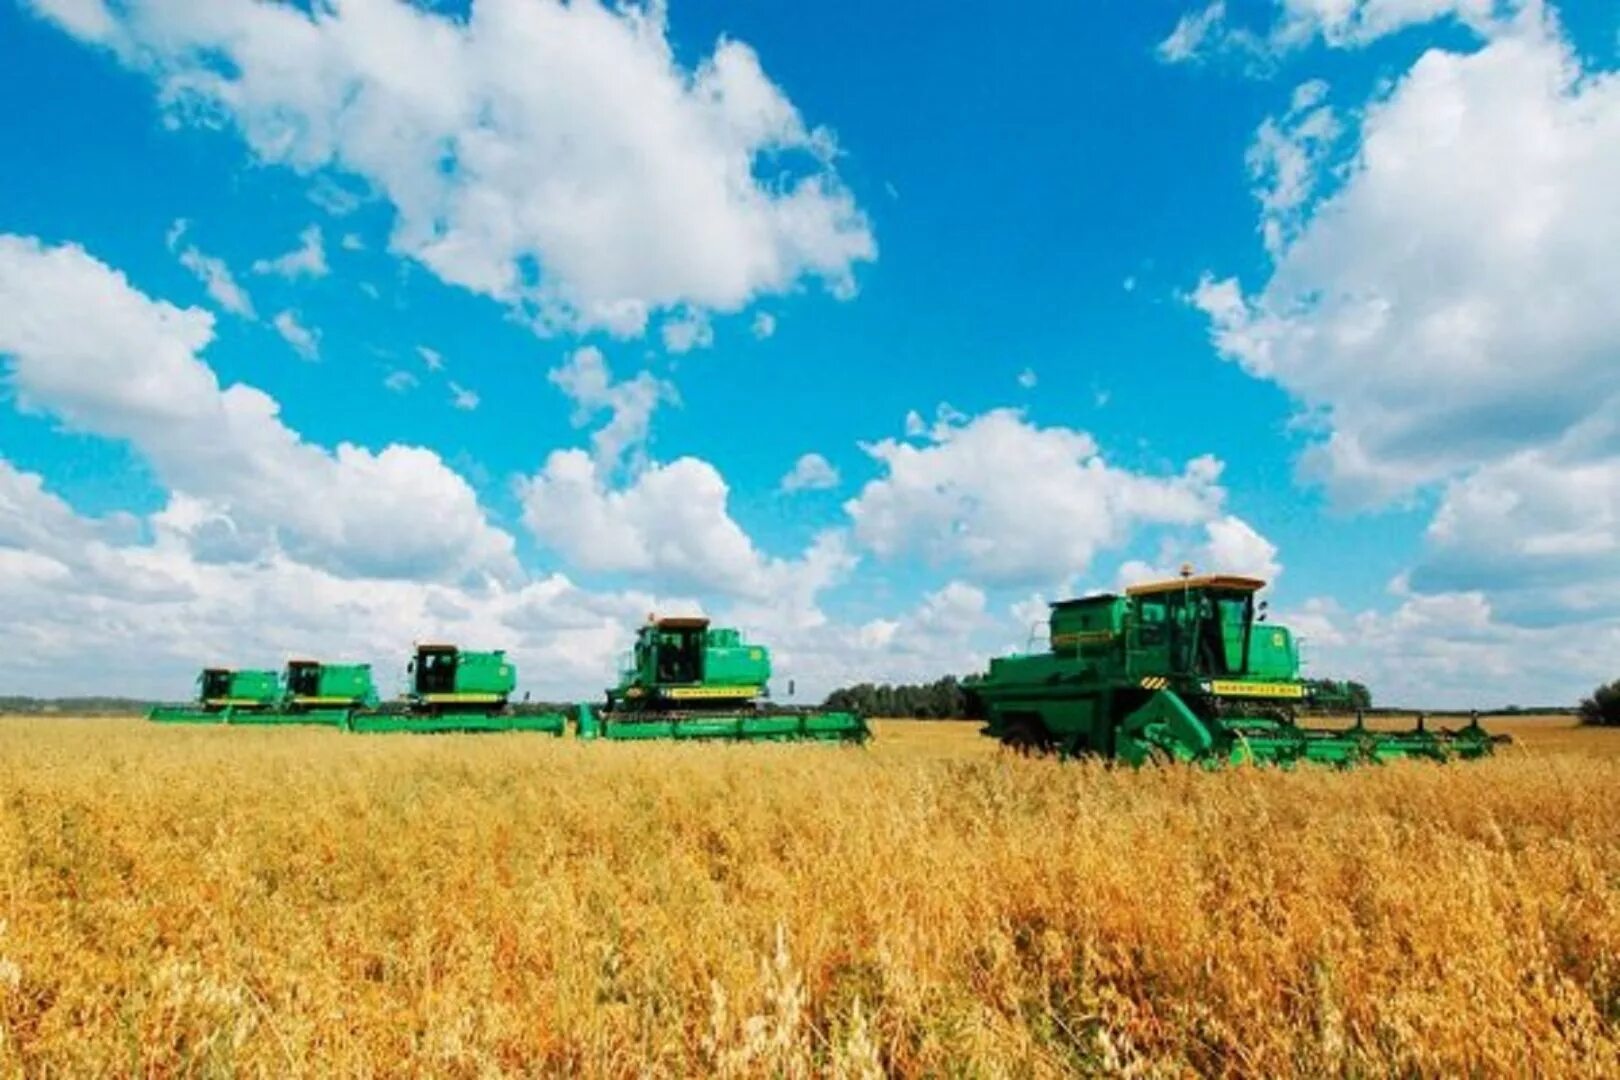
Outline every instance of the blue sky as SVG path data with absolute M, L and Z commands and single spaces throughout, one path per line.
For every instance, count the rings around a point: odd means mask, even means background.
M 665 9 L 501 0 L 413 7 L 391 0 L 309 5 L 22 0 L 0 4 L 0 90 L 11 102 L 0 190 L 0 583 L 18 691 L 175 693 L 202 661 L 249 665 L 309 651 L 394 665 L 414 637 L 442 636 L 514 651 L 528 687 L 552 696 L 594 693 L 647 610 L 703 609 L 778 647 L 780 671 L 813 694 L 844 682 L 965 672 L 1025 638 L 1044 601 L 1193 563 L 1273 577 L 1272 606 L 1301 630 L 1313 671 L 1368 680 L 1388 699 L 1447 704 L 1568 701 L 1613 674 L 1620 643 L 1620 381 L 1617 15 L 1613 4 L 1411 0 L 1041 5 L 995 14 L 673 2 Z

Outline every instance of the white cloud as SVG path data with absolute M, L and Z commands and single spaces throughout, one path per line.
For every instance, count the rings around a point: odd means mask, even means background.
M 319 350 L 319 332 L 301 324 L 296 313 L 291 310 L 283 310 L 273 318 L 272 325 L 279 335 L 305 360 L 313 360 L 318 358 Z
M 476 587 L 339 575 L 275 552 L 249 562 L 199 558 L 193 533 L 207 514 L 182 495 L 147 520 L 148 540 L 119 522 L 80 517 L 33 476 L 0 459 L 0 594 L 9 616 L 0 622 L 0 650 L 11 658 L 7 688 L 23 693 L 123 693 L 180 699 L 189 695 L 195 671 L 207 664 L 276 666 L 293 654 L 374 662 L 380 692 L 390 696 L 401 687 L 404 662 L 415 639 L 452 640 L 473 647 L 506 648 L 518 665 L 522 687 L 554 700 L 593 694 L 606 683 L 635 623 L 660 603 L 652 594 L 632 592 L 589 593 L 559 574 L 512 585 L 486 581 Z M 81 662 L 87 653 L 98 660 L 89 670 Z
M 481 400 L 477 393 L 453 381 L 449 381 L 450 401 L 452 407 L 460 411 L 474 411 L 479 407 Z
M 204 254 L 193 244 L 180 245 L 190 225 L 183 219 L 177 219 L 167 233 L 166 242 L 170 251 L 176 253 L 181 264 L 202 282 L 210 297 L 225 310 L 248 319 L 255 318 L 255 311 L 249 295 L 237 282 L 223 259 Z
M 356 252 L 365 250 L 365 244 L 363 239 L 356 233 L 345 233 L 341 238 L 340 243 L 340 247 L 346 251 Z
M 1192 299 L 1208 316 L 1218 350 L 1254 375 L 1277 382 L 1299 401 L 1304 429 L 1316 435 L 1300 466 L 1344 507 L 1377 507 L 1437 488 L 1441 501 L 1413 587 L 1457 591 L 1484 590 L 1501 618 L 1589 611 L 1594 596 L 1620 593 L 1620 562 L 1602 554 L 1613 538 L 1620 451 L 1620 268 L 1620 74 L 1584 70 L 1550 18 L 1531 11 L 1471 54 L 1432 50 L 1363 114 L 1355 156 L 1338 187 L 1301 201 L 1297 234 L 1283 237 L 1269 281 L 1250 295 L 1234 280 L 1204 279 Z M 1558 561 L 1599 574 L 1584 600 Z M 1513 582 L 1545 582 L 1539 602 Z
M 629 454 L 632 465 L 640 465 L 653 414 L 661 403 L 675 403 L 679 400 L 672 385 L 645 370 L 632 379 L 615 381 L 601 351 L 592 345 L 574 351 L 565 363 L 548 371 L 548 379 L 568 396 L 575 405 L 573 422 L 576 427 L 583 426 L 605 410 L 610 419 L 592 435 L 593 457 L 599 468 L 611 473 Z
M 67 428 L 129 442 L 151 465 L 162 483 L 221 517 L 260 554 L 277 551 L 338 573 L 447 579 L 490 573 L 509 578 L 517 573 L 511 536 L 489 525 L 470 486 L 426 448 L 394 444 L 376 452 L 346 442 L 331 450 L 307 443 L 280 420 L 278 402 L 250 385 L 222 386 L 199 354 L 213 338 L 213 316 L 199 308 L 179 308 L 144 296 L 122 275 L 73 244 L 47 248 L 34 238 L 0 235 L 0 349 L 19 408 L 54 415 Z M 398 520 L 411 520 L 412 529 L 398 529 Z
M 820 539 L 804 557 L 791 561 L 766 557 L 728 513 L 729 486 L 712 464 L 689 456 L 647 467 L 623 488 L 614 488 L 596 461 L 582 450 L 553 451 L 538 474 L 520 481 L 518 488 L 525 526 L 541 541 L 578 569 L 655 577 L 664 582 L 762 602 L 779 602 L 784 595 L 803 595 L 808 578 L 811 593 L 841 576 L 852 563 L 835 533 Z
M 761 311 L 756 313 L 751 325 L 751 334 L 758 340 L 764 340 L 773 336 L 777 328 L 777 319 L 772 313 Z
M 714 338 L 712 324 L 706 315 L 696 310 L 684 310 L 665 319 L 661 327 L 661 335 L 666 351 L 675 354 L 683 354 L 696 349 L 703 349 L 712 346 Z
M 1019 386 L 1025 389 L 1032 389 L 1038 384 L 1038 377 L 1035 371 L 1031 367 L 1026 367 L 1017 375 L 1017 382 Z
M 779 486 L 781 491 L 789 493 L 808 490 L 825 490 L 837 487 L 840 482 L 839 471 L 822 455 L 814 452 L 804 454 L 796 461 L 794 466 L 782 479 Z
M 693 70 L 678 64 L 666 32 L 664 6 L 481 0 L 461 19 L 393 1 L 318 6 L 313 15 L 290 5 L 221 0 L 204 5 L 135 0 L 86 15 L 85 0 L 31 0 L 31 5 L 83 40 L 107 46 L 127 65 L 150 75 L 172 120 L 234 124 L 257 157 L 325 181 L 352 176 L 389 200 L 396 214 L 390 248 L 423 263 L 442 279 L 511 304 L 540 325 L 640 333 L 650 313 L 680 307 L 735 312 L 760 295 L 786 292 L 807 277 L 824 280 L 835 295 L 852 294 L 854 267 L 877 253 L 869 224 L 835 171 L 836 141 L 828 130 L 809 127 L 744 42 L 723 38 Z
M 1157 525 L 1199 525 L 1216 517 L 1225 494 L 1218 482 L 1222 463 L 1207 455 L 1190 461 L 1180 475 L 1153 476 L 1108 465 L 1090 435 L 1062 427 L 1037 428 L 1013 410 L 996 410 L 969 420 L 945 412 L 926 433 L 923 446 L 890 439 L 863 447 L 886 471 L 845 504 L 859 541 L 884 558 L 917 551 L 937 563 L 959 563 L 990 584 L 1051 583 L 1085 571 L 1098 551 L 1123 545 L 1140 528 Z M 922 426 L 918 418 L 908 421 L 908 433 Z
M 1270 27 L 1259 31 L 1229 23 L 1225 0 L 1215 0 L 1204 7 L 1184 14 L 1156 51 L 1166 64 L 1233 59 L 1256 75 L 1269 73 L 1279 59 L 1318 40 L 1333 48 L 1356 48 L 1414 25 L 1449 19 L 1486 36 L 1500 31 L 1519 10 L 1541 11 L 1541 0 L 1277 0 L 1278 15 Z
M 1599 683 L 1614 678 L 1614 657 L 1620 653 L 1620 621 L 1595 622 L 1573 635 L 1567 627 L 1524 627 L 1502 620 L 1484 595 L 1478 592 L 1451 592 L 1422 595 L 1403 594 L 1392 612 L 1347 612 L 1332 599 L 1314 598 L 1292 611 L 1274 611 L 1274 621 L 1291 627 L 1300 640 L 1307 673 L 1313 677 L 1354 678 L 1369 684 L 1379 705 L 1424 708 L 1490 708 L 1508 705 L 1570 705 Z
M 1166 538 L 1154 563 L 1134 560 L 1122 564 L 1117 574 L 1119 586 L 1125 587 L 1146 581 L 1159 580 L 1177 576 L 1184 565 L 1190 566 L 1195 573 L 1223 573 L 1250 576 L 1275 584 L 1283 572 L 1276 546 L 1240 517 L 1228 514 L 1204 522 L 1202 540 L 1193 544 L 1177 538 Z
M 383 380 L 385 388 L 395 393 L 403 393 L 415 388 L 419 382 L 417 376 L 409 371 L 394 369 L 387 374 Z
M 1281 255 L 1300 230 L 1302 217 L 1321 170 L 1342 130 L 1333 109 L 1323 103 L 1329 86 L 1321 80 L 1313 80 L 1296 87 L 1289 110 L 1280 118 L 1267 118 L 1260 127 L 1246 157 L 1249 172 L 1256 185 L 1255 194 L 1262 207 L 1261 230 L 1266 249 L 1274 257 Z
M 435 372 L 443 370 L 445 364 L 442 354 L 435 350 L 426 346 L 417 346 L 417 352 L 427 369 Z
M 312 224 L 300 233 L 300 242 L 297 248 L 273 259 L 259 259 L 253 265 L 253 272 L 260 274 L 273 274 L 290 279 L 301 277 L 322 277 L 330 272 L 326 261 L 323 237 L 320 227 Z

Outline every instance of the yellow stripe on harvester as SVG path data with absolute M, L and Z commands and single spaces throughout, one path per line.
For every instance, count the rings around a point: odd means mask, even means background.
M 1221 696 L 1264 697 L 1273 698 L 1299 699 L 1304 697 L 1304 688 L 1298 683 L 1271 683 L 1240 681 L 1214 681 L 1209 684 L 1209 692 Z
M 432 703 L 493 703 L 503 701 L 503 695 L 489 693 L 461 692 L 459 693 L 430 693 L 421 695 L 422 700 Z
M 1169 679 L 1165 677 L 1153 677 L 1145 677 L 1140 680 L 1140 686 L 1145 689 L 1154 690 L 1159 690 L 1166 689 L 1169 684 Z
M 725 698 L 748 699 L 759 696 L 760 688 L 756 686 L 742 686 L 740 687 L 676 687 L 668 690 L 665 695 L 674 699 L 718 699 Z
M 1051 637 L 1051 643 L 1055 646 L 1073 644 L 1088 644 L 1105 643 L 1114 640 L 1117 635 L 1112 630 L 1100 630 L 1096 631 L 1080 631 L 1061 633 Z

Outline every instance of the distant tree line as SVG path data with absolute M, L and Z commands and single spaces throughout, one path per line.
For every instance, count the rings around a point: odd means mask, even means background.
M 823 707 L 828 710 L 851 711 L 866 716 L 927 719 L 964 719 L 969 717 L 969 700 L 956 676 L 946 676 L 931 683 L 918 685 L 905 684 L 897 685 L 864 683 L 835 690 L 827 697 Z
M 155 703 L 146 700 L 108 696 L 73 697 L 49 699 L 13 695 L 0 697 L 0 714 L 63 714 L 73 716 L 134 715 L 146 713 Z

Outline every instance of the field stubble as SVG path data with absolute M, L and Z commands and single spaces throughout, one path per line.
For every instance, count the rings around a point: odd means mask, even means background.
M 528 736 L 359 738 L 321 730 L 169 729 L 131 720 L 0 720 L 0 1074 L 496 1074 L 510 1072 L 680 1075 L 1194 1073 L 1614 1073 L 1620 1070 L 1620 731 L 1570 731 L 1566 721 L 1518 721 L 1519 743 L 1491 762 L 1445 767 L 1409 764 L 1356 771 L 1129 771 L 1006 757 L 962 725 L 885 723 L 868 750 L 812 746 L 588 745 Z

